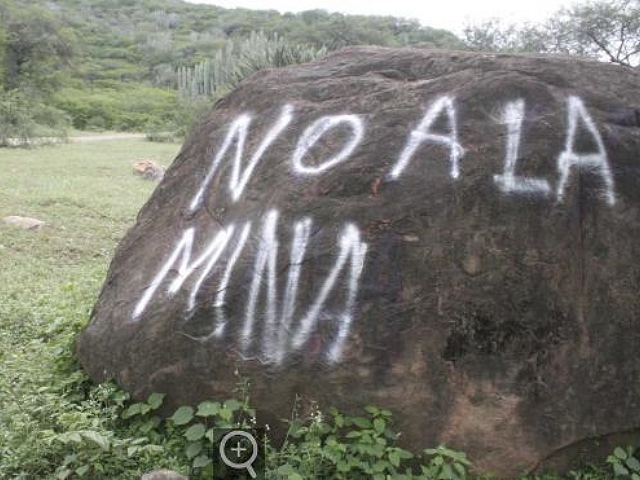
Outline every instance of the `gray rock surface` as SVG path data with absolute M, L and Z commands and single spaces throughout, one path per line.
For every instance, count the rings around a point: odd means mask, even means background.
M 163 469 L 161 470 L 155 470 L 147 473 L 142 476 L 140 480 L 188 480 L 188 478 L 174 471 L 170 470 Z
M 440 443 L 466 451 L 479 470 L 509 476 L 533 467 L 580 442 L 640 427 L 640 261 L 640 74 L 634 70 L 599 63 L 566 59 L 361 47 L 348 49 L 308 65 L 259 73 L 220 102 L 190 137 L 117 251 L 90 323 L 77 340 L 79 358 L 94 380 L 113 378 L 142 399 L 151 392 L 165 392 L 170 405 L 194 404 L 204 399 L 233 396 L 237 370 L 251 379 L 251 399 L 261 418 L 274 427 L 279 419 L 289 417 L 296 395 L 354 413 L 370 403 L 392 410 L 404 445 L 416 451 Z

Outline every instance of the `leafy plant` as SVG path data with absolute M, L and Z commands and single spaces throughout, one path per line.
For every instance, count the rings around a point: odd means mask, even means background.
M 630 446 L 624 448 L 619 446 L 615 448 L 612 454 L 607 457 L 606 462 L 612 467 L 615 478 L 636 480 L 640 480 L 640 462 L 634 454 L 634 448 Z
M 283 67 L 311 61 L 326 54 L 327 50 L 323 47 L 315 47 L 298 43 L 294 44 L 277 35 L 269 36 L 261 32 L 252 31 L 247 38 L 239 42 L 228 40 L 223 48 L 219 48 L 211 58 L 202 61 L 191 67 L 184 66 L 179 68 L 176 73 L 179 95 L 182 100 L 195 99 L 228 93 L 244 79 L 263 69 Z
M 468 478 L 468 469 L 472 464 L 467 458 L 465 453 L 452 450 L 441 445 L 436 448 L 428 449 L 424 450 L 425 454 L 430 457 L 428 465 L 422 467 L 422 472 L 426 479 L 441 480 L 463 480 Z
M 411 453 L 395 445 L 398 435 L 391 430 L 391 413 L 387 410 L 371 407 L 367 407 L 365 416 L 352 416 L 341 413 L 336 408 L 330 408 L 328 417 L 321 413 L 314 404 L 307 420 L 299 419 L 296 414 L 291 422 L 286 441 L 280 450 L 268 450 L 268 465 L 274 478 L 286 478 L 292 480 L 306 478 L 338 479 L 342 478 L 383 480 L 387 478 L 402 479 L 409 478 L 410 469 L 406 461 L 414 457 Z

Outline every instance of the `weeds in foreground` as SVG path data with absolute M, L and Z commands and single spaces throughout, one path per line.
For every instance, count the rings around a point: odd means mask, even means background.
M 57 405 L 60 411 L 52 412 L 56 428 L 37 432 L 41 464 L 18 470 L 2 470 L 14 478 L 53 478 L 62 480 L 76 478 L 104 479 L 108 478 L 137 479 L 146 471 L 158 468 L 170 468 L 187 475 L 191 480 L 228 478 L 232 470 L 236 478 L 249 478 L 249 473 L 235 471 L 222 462 L 217 450 L 222 436 L 230 430 L 240 429 L 253 432 L 258 437 L 265 457 L 253 466 L 269 480 L 333 479 L 414 480 L 464 480 L 473 478 L 470 473 L 471 463 L 465 454 L 442 445 L 415 454 L 397 445 L 399 434 L 393 431 L 392 412 L 372 406 L 366 408 L 362 415 L 348 415 L 330 407 L 326 413 L 314 406 L 306 417 L 299 416 L 296 409 L 288 424 L 286 439 L 281 445 L 274 445 L 266 434 L 257 434 L 255 414 L 245 394 L 241 400 L 205 401 L 195 406 L 180 406 L 165 420 L 159 414 L 165 396 L 156 392 L 142 402 L 133 402 L 129 396 L 113 384 L 91 385 L 83 375 L 76 375 L 67 384 L 68 390 Z M 607 459 L 608 468 L 586 468 L 561 477 L 551 475 L 530 477 L 537 480 L 568 478 L 572 480 L 639 480 L 640 464 L 632 447 L 617 447 Z M 239 393 L 247 393 L 241 387 Z

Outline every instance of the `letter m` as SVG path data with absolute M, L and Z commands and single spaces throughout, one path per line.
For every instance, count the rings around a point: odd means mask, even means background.
M 171 254 L 146 290 L 134 309 L 133 317 L 136 321 L 145 310 L 148 304 L 158 289 L 171 271 L 175 271 L 176 275 L 168 286 L 167 293 L 170 297 L 179 290 L 187 278 L 203 265 L 205 266 L 194 286 L 194 290 L 190 296 L 190 309 L 195 301 L 195 294 L 206 277 L 216 264 L 227 244 L 234 230 L 233 225 L 227 228 L 220 230 L 205 248 L 198 258 L 192 261 L 194 237 L 194 227 L 190 228 L 185 231 Z

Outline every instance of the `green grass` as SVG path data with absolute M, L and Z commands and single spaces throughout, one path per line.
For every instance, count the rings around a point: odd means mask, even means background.
M 175 144 L 156 144 L 138 140 L 48 146 L 30 150 L 18 149 L 0 150 L 0 163 L 2 170 L 0 177 L 0 217 L 12 215 L 34 217 L 47 222 L 48 226 L 39 232 L 25 231 L 0 224 L 0 316 L 3 332 L 17 329 L 15 339 L 31 338 L 40 331 L 38 305 L 46 309 L 50 298 L 67 297 L 58 291 L 71 285 L 81 284 L 78 288 L 85 289 L 87 281 L 91 283 L 90 291 L 95 294 L 117 243 L 133 223 L 137 212 L 149 196 L 156 184 L 133 175 L 132 162 L 144 158 L 151 158 L 163 165 L 168 165 L 177 153 L 179 146 Z M 16 318 L 17 310 L 21 316 Z
M 37 455 L 39 448 L 46 446 L 33 442 L 32 433 L 42 429 L 53 428 L 51 414 L 58 406 L 61 390 L 49 391 L 54 383 L 62 388 L 57 367 L 60 358 L 67 359 L 73 335 L 87 320 L 117 243 L 134 223 L 136 215 L 156 185 L 133 174 L 132 162 L 144 158 L 150 158 L 167 167 L 180 149 L 178 144 L 157 144 L 137 139 L 51 146 L 29 149 L 0 149 L 0 217 L 14 215 L 34 217 L 47 222 L 48 226 L 39 231 L 25 231 L 0 223 L 0 410 L 0 478 L 13 478 L 18 466 L 29 470 L 29 461 L 47 463 Z M 20 450 L 21 437 L 28 443 Z

